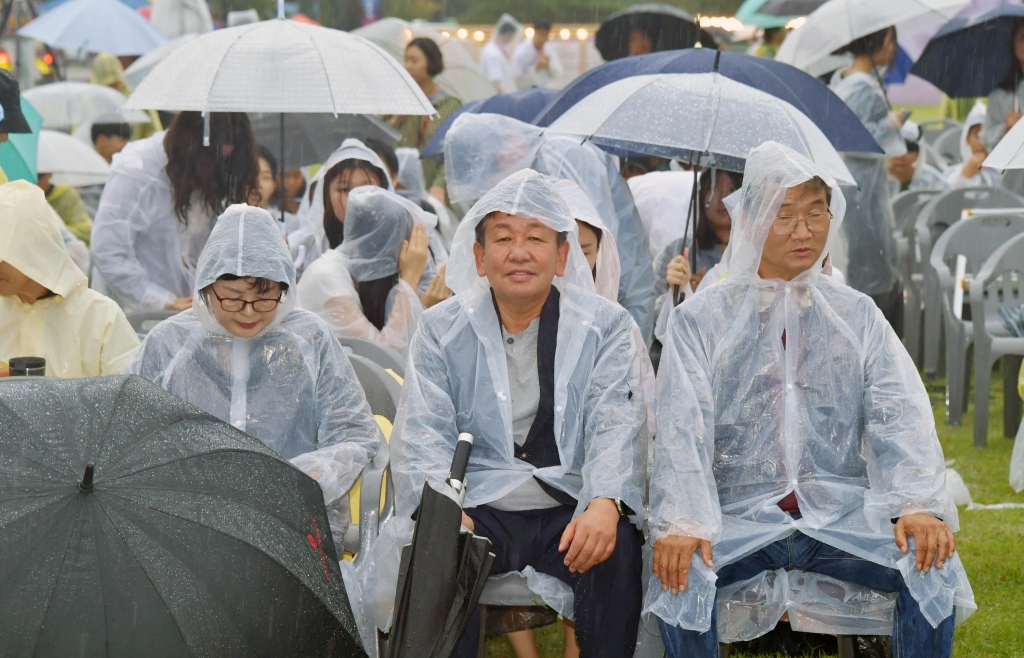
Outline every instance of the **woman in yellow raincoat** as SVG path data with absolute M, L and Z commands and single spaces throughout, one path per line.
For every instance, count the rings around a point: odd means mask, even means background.
M 7 362 L 11 357 L 28 356 L 43 357 L 46 361 L 46 375 L 64 378 L 121 374 L 132 351 L 140 344 L 137 335 L 116 303 L 89 288 L 87 278 L 68 256 L 59 225 L 40 188 L 22 180 L 0 185 L 0 361 Z M 8 374 L 6 363 L 0 363 L 0 376 Z

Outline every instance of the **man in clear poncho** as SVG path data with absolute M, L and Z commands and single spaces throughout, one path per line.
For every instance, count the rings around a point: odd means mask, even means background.
M 221 215 L 198 261 L 192 308 L 156 325 L 127 365 L 127 372 L 140 375 L 190 403 L 257 438 L 319 482 L 323 490 L 335 543 L 340 545 L 349 521 L 348 491 L 377 451 L 387 449 L 347 356 L 324 322 L 315 314 L 295 308 L 294 271 L 289 253 L 277 223 L 266 210 L 244 205 L 232 205 Z
M 452 202 L 469 205 L 480 198 L 497 183 L 514 172 L 529 168 L 554 178 L 570 180 L 583 189 L 598 211 L 603 222 L 615 237 L 621 269 L 618 301 L 632 315 L 646 340 L 650 341 L 654 320 L 654 276 L 646 238 L 628 186 L 619 174 L 611 157 L 591 144 L 580 144 L 578 139 L 569 136 L 545 134 L 540 128 L 500 115 L 463 113 L 453 124 L 445 137 L 445 164 L 449 195 Z
M 315 261 L 304 274 L 297 288 L 298 305 L 324 319 L 337 336 L 353 336 L 378 342 L 404 354 L 423 310 L 447 298 L 449 292 L 429 261 L 427 232 L 435 226 L 437 218 L 403 197 L 376 186 L 363 186 L 349 192 L 344 225 L 344 242 Z M 418 293 L 422 281 L 433 282 L 423 294 Z
M 727 278 L 674 309 L 658 381 L 658 435 L 650 497 L 654 564 L 644 610 L 657 616 L 671 656 L 717 656 L 715 589 L 757 578 L 766 571 L 810 572 L 842 580 L 850 596 L 860 589 L 897 593 L 893 626 L 895 656 L 950 656 L 954 619 L 963 620 L 977 608 L 951 534 L 958 528 L 957 510 L 946 491 L 944 462 L 927 393 L 907 352 L 872 300 L 822 273 L 822 262 L 841 227 L 847 205 L 835 182 L 802 156 L 772 141 L 750 151 L 743 187 L 728 200 L 734 222 Z M 760 632 L 768 631 L 787 609 L 784 605 Z
M 476 204 L 457 229 L 446 278 L 457 296 L 423 313 L 410 350 L 403 397 L 392 438 L 397 513 L 381 533 L 381 604 L 394 597 L 398 549 L 411 539 L 414 513 L 424 480 L 439 485 L 447 475 L 459 432 L 467 432 L 476 437 L 468 467 L 464 523 L 493 542 L 496 559 L 491 575 L 519 570 L 532 583 L 548 579 L 548 586 L 530 584 L 544 598 L 552 577 L 575 589 L 573 616 L 583 655 L 632 656 L 641 601 L 641 536 L 625 515 L 643 511 L 639 434 L 646 416 L 631 317 L 621 307 L 594 294 L 592 275 L 577 242 L 575 221 L 549 178 L 525 169 L 502 181 Z M 478 621 L 469 624 L 456 655 L 475 655 Z M 391 607 L 382 605 L 383 627 Z

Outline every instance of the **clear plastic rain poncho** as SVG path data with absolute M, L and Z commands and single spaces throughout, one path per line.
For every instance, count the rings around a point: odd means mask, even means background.
M 959 147 L 961 162 L 955 163 L 947 168 L 944 173 L 945 182 L 953 189 L 975 186 L 985 186 L 996 187 L 1000 185 L 1001 176 L 999 171 L 991 168 L 984 167 L 976 174 L 969 178 L 964 176 L 962 171 L 964 165 L 974 154 L 973 150 L 967 140 L 970 130 L 974 127 L 984 124 L 987 112 L 987 106 L 979 99 L 972 108 L 965 120 L 961 132 Z
M 473 203 L 505 177 L 524 168 L 531 168 L 552 178 L 569 180 L 581 187 L 597 209 L 604 224 L 615 236 L 621 271 L 618 302 L 629 311 L 648 341 L 653 328 L 654 280 L 646 238 L 628 186 L 619 174 L 613 159 L 592 144 L 582 144 L 574 137 L 546 134 L 539 128 L 501 115 L 464 113 L 457 118 L 447 133 L 445 141 L 445 164 L 449 195 L 452 201 L 467 205 Z
M 14 296 L 0 296 L 0 361 L 7 362 L 13 357 L 36 356 L 46 359 L 46 375 L 60 378 L 85 377 L 120 374 L 131 353 L 139 345 L 135 332 L 115 302 L 88 288 L 88 279 L 69 256 L 62 233 L 63 224 L 48 205 L 41 189 L 25 181 L 17 181 L 0 186 L 0 261 L 8 264 L 54 294 L 26 304 Z
M 379 330 L 365 317 L 354 282 L 379 279 L 399 273 L 399 255 L 403 241 L 409 239 L 414 224 L 423 224 L 429 232 L 436 223 L 436 216 L 426 212 L 410 201 L 384 189 L 372 186 L 355 188 L 349 195 L 344 226 L 344 242 L 311 264 L 297 287 L 297 302 L 299 307 L 313 312 L 325 320 L 336 335 L 364 338 L 382 343 L 402 353 L 406 351 L 423 309 L 418 292 L 400 277 L 388 295 L 385 310 L 387 320 L 383 328 Z M 429 283 L 437 273 L 429 260 L 420 283 Z
M 322 255 L 331 251 L 323 225 L 325 211 L 323 181 L 327 173 L 338 164 L 346 160 L 360 160 L 379 170 L 384 175 L 384 180 L 380 181 L 384 189 L 393 191 L 394 187 L 387 167 L 378 155 L 361 141 L 353 137 L 344 140 L 312 178 L 300 204 L 299 215 L 303 227 L 294 234 L 289 236 L 289 244 L 296 267 L 303 271 Z
M 906 154 L 906 144 L 899 132 L 881 86 L 873 76 L 860 72 L 852 72 L 844 78 L 841 71 L 836 71 L 829 86 L 853 111 L 884 150 L 886 154 L 842 153 L 843 160 L 857 183 L 857 188 L 843 188 L 850 201 L 842 240 L 835 244 L 832 255 L 837 267 L 846 273 L 848 284 L 856 290 L 871 295 L 891 292 L 898 279 L 897 249 L 893 235 L 895 224 L 891 209 L 888 185 L 887 158 Z
M 165 171 L 168 161 L 163 143 L 164 131 L 146 139 L 128 144 L 114 159 L 93 225 L 91 245 L 94 265 L 99 272 L 111 296 L 128 311 L 146 311 L 163 310 L 177 299 L 191 295 L 196 262 L 216 219 L 198 203 L 192 203 L 187 226 L 176 215 L 170 181 Z
M 727 278 L 675 308 L 662 359 L 658 384 L 658 435 L 651 489 L 651 543 L 669 533 L 711 540 L 717 569 L 797 531 L 864 559 L 900 571 L 927 619 L 935 626 L 955 609 L 960 622 L 977 608 L 958 553 L 926 574 L 915 569 L 913 543 L 906 557 L 897 549 L 890 519 L 917 512 L 932 513 L 957 531 L 958 513 L 946 490 L 946 471 L 929 398 L 912 360 L 872 300 L 822 274 L 822 260 L 843 224 L 846 203 L 837 185 L 807 160 L 779 144 L 769 142 L 752 150 L 747 160 L 744 183 L 730 212 L 734 221 Z M 817 176 L 831 186 L 832 222 L 822 259 L 790 282 L 761 279 L 757 274 L 762 248 L 787 190 Z M 674 597 L 651 575 L 644 609 L 671 624 L 699 632 L 709 629 L 716 577 L 695 553 L 687 589 Z M 776 504 L 794 491 L 803 517 L 794 519 Z
M 402 401 L 391 438 L 392 468 L 396 492 L 396 515 L 383 527 L 378 545 L 379 626 L 388 627 L 394 597 L 400 547 L 410 542 L 414 524 L 410 517 L 418 503 L 424 480 L 439 484 L 447 476 L 459 432 L 471 432 L 475 441 L 468 468 L 467 508 L 498 500 L 534 476 L 578 499 L 577 515 L 596 497 L 618 498 L 634 510 L 643 510 L 641 448 L 638 436 L 645 422 L 639 357 L 633 341 L 632 319 L 621 307 L 594 294 L 592 275 L 577 242 L 577 223 L 555 189 L 554 181 L 531 170 L 522 170 L 498 184 L 474 206 L 458 228 L 445 280 L 456 296 L 424 312 L 410 350 Z M 560 292 L 559 343 L 555 361 L 554 430 L 562 465 L 538 469 L 514 456 L 511 401 L 501 329 L 487 279 L 477 275 L 473 253 L 476 225 L 493 210 L 537 219 L 555 230 L 567 232 L 570 249 L 565 275 L 553 281 Z M 541 596 L 559 598 L 565 591 L 549 578 Z
M 349 519 L 347 492 L 378 450 L 387 450 L 358 380 L 342 348 L 323 321 L 314 314 L 294 308 L 294 268 L 277 222 L 264 210 L 244 205 L 232 205 L 221 216 L 199 260 L 192 308 L 154 326 L 127 366 L 127 372 L 142 376 L 179 397 L 260 440 L 320 483 L 336 543 L 341 541 Z M 207 302 L 199 292 L 225 274 L 259 277 L 289 285 L 273 321 L 254 337 L 245 339 L 232 335 L 218 322 L 208 304 L 218 302 L 211 296 Z
M 419 204 L 421 197 L 427 194 L 426 182 L 420 157 L 420 153 L 418 149 L 410 147 L 396 148 L 395 153 L 399 163 L 399 168 L 396 181 L 396 191 L 401 195 Z
M 1015 91 L 1011 92 L 1001 87 L 996 87 L 987 98 L 987 108 L 982 130 L 979 136 L 982 142 L 990 152 L 1006 134 L 1006 117 L 1010 112 L 1019 111 L 1024 105 L 1024 79 L 1017 83 Z
M 482 74 L 496 87 L 498 93 L 509 94 L 515 92 L 518 88 L 513 77 L 511 60 L 514 50 L 524 34 L 524 29 L 522 24 L 509 14 L 505 13 L 499 17 L 491 37 L 480 53 L 479 63 Z

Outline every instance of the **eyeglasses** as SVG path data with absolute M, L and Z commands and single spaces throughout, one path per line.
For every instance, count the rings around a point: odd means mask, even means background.
M 260 313 L 273 311 L 279 304 L 281 300 L 280 295 L 277 299 L 266 298 L 262 298 L 251 301 L 244 300 L 239 298 L 221 298 L 211 286 L 210 290 L 219 303 L 223 310 L 229 312 L 240 312 L 244 310 L 247 305 L 252 305 L 254 311 Z
M 798 217 L 782 216 L 776 217 L 772 224 L 771 228 L 773 233 L 780 236 L 790 236 L 796 229 L 798 224 L 802 219 L 810 233 L 820 233 L 828 229 L 831 220 L 833 215 L 830 211 L 813 213 L 804 217 Z

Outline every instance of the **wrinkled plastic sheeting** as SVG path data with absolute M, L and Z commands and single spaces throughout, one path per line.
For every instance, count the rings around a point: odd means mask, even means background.
M 574 592 L 569 585 L 550 575 L 537 572 L 532 566 L 527 566 L 521 571 L 510 572 L 489 578 L 487 585 L 480 599 L 480 604 L 502 606 L 545 605 L 553 609 L 566 619 L 572 620 L 574 616 Z
M 896 563 L 914 599 L 919 602 L 922 614 L 934 628 L 955 612 L 954 624 L 958 625 L 968 618 L 978 609 L 974 597 L 973 592 L 957 552 L 949 556 L 942 568 L 931 568 L 927 574 L 915 567 L 916 548 L 914 538 L 909 536 L 907 554 Z
M 947 468 L 946 473 L 946 488 L 955 505 L 960 506 L 971 505 L 973 501 L 969 490 L 960 474 L 955 469 Z
M 780 570 L 766 571 L 750 579 L 721 588 L 718 593 L 718 625 L 719 641 L 727 643 L 752 640 L 772 630 L 788 610 L 790 624 L 795 631 L 837 635 L 891 635 L 897 594 L 878 592 L 862 586 L 815 573 Z
M 710 629 L 713 609 L 715 603 L 717 574 L 705 565 L 699 553 L 695 552 L 692 558 L 687 588 L 674 596 L 664 591 L 656 577 L 652 576 L 644 599 L 643 616 L 650 614 L 656 615 L 670 625 L 693 631 L 704 632 Z

